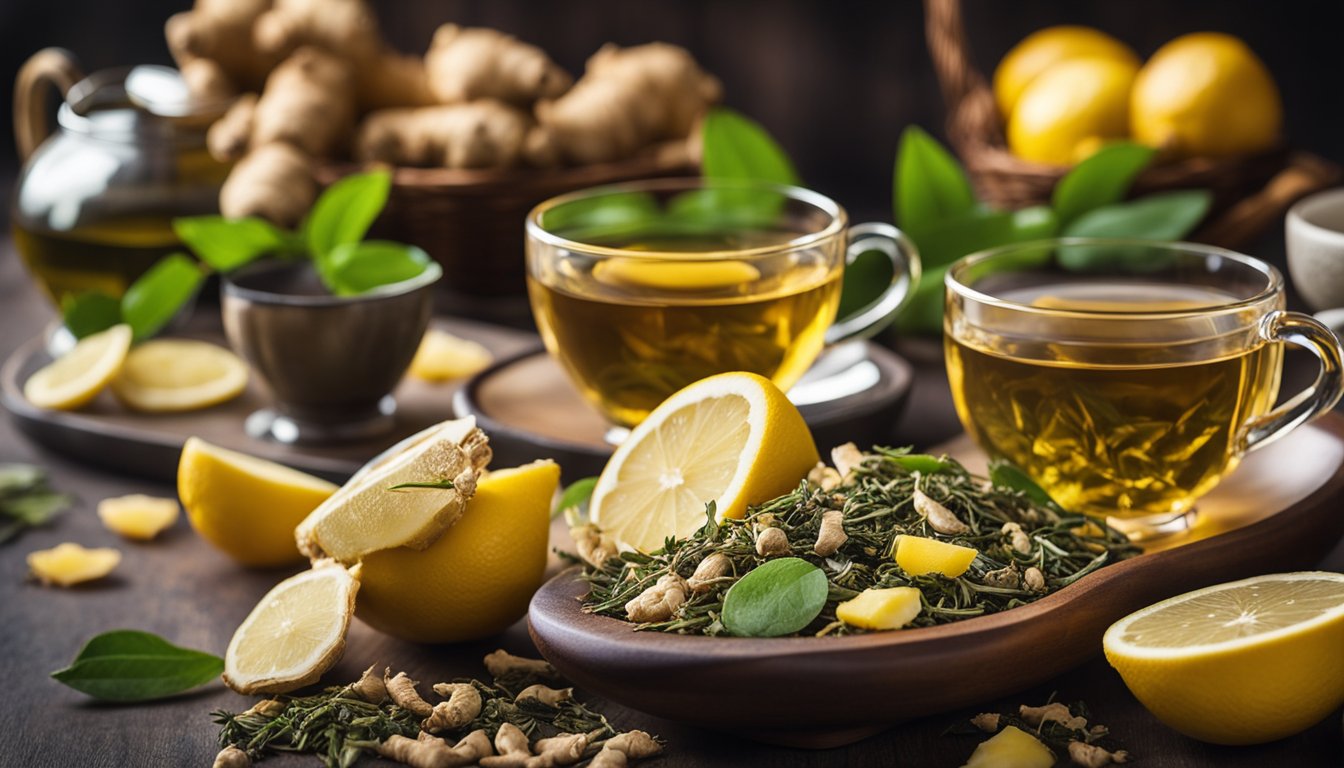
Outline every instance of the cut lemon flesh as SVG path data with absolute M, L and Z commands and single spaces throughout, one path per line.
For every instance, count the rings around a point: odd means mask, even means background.
M 621 548 L 648 552 L 660 548 L 667 537 L 687 537 L 706 523 L 706 504 L 714 501 L 719 519 L 742 516 L 749 504 L 759 503 L 791 491 L 819 459 L 811 434 L 798 411 L 772 382 L 755 374 L 735 372 L 708 377 L 672 395 L 635 428 L 610 459 L 594 489 L 589 511 L 594 523 Z
M 1105 633 L 1103 644 L 1107 657 L 1137 698 L 1160 720 L 1194 738 L 1221 744 L 1259 743 L 1289 736 L 1314 724 L 1344 703 L 1344 573 L 1305 572 L 1261 576 L 1198 590 L 1150 606 L 1119 620 Z
M 133 336 L 130 325 L 121 324 L 82 339 L 66 354 L 34 373 L 25 383 L 23 391 L 26 399 L 37 407 L 64 410 L 77 409 L 89 403 L 104 389 L 117 373 L 127 356 Z
M 243 694 L 288 692 L 315 682 L 341 657 L 358 589 L 358 567 L 350 570 L 327 562 L 282 581 L 266 594 L 236 631 L 226 651 L 223 679 L 231 688 Z
M 717 261 L 675 261 L 617 257 L 600 262 L 593 269 L 593 275 L 598 281 L 610 284 L 673 290 L 698 291 L 734 287 L 760 279 L 760 271 L 752 264 L 739 260 Z
M 144 342 L 132 350 L 111 383 L 111 390 L 123 404 L 135 410 L 150 412 L 179 412 L 208 407 L 236 397 L 246 388 L 249 373 L 246 364 L 230 351 L 216 345 L 201 341 L 178 339 L 163 339 Z

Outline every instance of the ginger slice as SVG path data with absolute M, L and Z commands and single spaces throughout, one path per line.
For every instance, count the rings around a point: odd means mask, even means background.
M 97 513 L 105 527 L 129 539 L 150 540 L 175 523 L 181 513 L 177 499 L 153 497 L 141 494 L 133 494 L 105 499 L 97 505 Z
M 27 561 L 33 575 L 45 585 L 54 585 L 65 587 L 105 577 L 118 565 L 121 559 L 121 553 L 113 548 L 97 548 L 89 549 L 75 543 L 65 542 L 51 549 L 34 551 L 27 556 Z
M 413 377 L 431 382 L 444 382 L 472 375 L 488 367 L 493 360 L 493 356 L 487 348 L 477 342 L 462 338 L 438 329 L 428 329 L 425 334 L 408 370 Z

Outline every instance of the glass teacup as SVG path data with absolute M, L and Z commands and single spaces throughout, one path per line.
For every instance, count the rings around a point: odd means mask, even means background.
M 1136 539 L 1187 527 L 1197 499 L 1215 486 L 1247 452 L 1278 438 L 1334 406 L 1341 396 L 1341 346 L 1334 334 L 1310 316 L 1285 311 L 1284 280 L 1274 267 L 1251 257 L 1206 245 L 1139 241 L 1064 239 L 1009 246 L 968 256 L 951 267 L 946 278 L 945 344 L 950 382 L 960 420 L 984 451 L 1021 467 L 1067 509 L 1105 516 Z M 1314 384 L 1276 408 L 1284 343 L 1304 348 L 1320 358 L 1320 372 Z

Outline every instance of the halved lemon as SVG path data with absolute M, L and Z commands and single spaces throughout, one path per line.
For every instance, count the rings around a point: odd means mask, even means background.
M 358 566 L 349 570 L 328 561 L 280 582 L 265 595 L 236 631 L 226 651 L 223 678 L 227 685 L 242 694 L 287 692 L 316 682 L 341 656 L 358 589 Z
M 798 410 L 772 381 L 752 373 L 734 372 L 708 377 L 680 390 L 654 409 L 613 454 L 595 487 L 590 506 L 591 519 L 620 547 L 648 552 L 662 547 L 667 537 L 686 537 L 705 524 L 707 503 L 714 501 L 719 519 L 741 517 L 749 504 L 760 503 L 791 491 L 820 459 L 810 432 Z
M 66 354 L 34 373 L 25 383 L 23 391 L 26 399 L 37 407 L 64 410 L 73 410 L 88 404 L 106 387 L 122 366 L 130 349 L 133 335 L 130 325 L 121 324 L 83 338 Z
M 216 345 L 201 341 L 181 339 L 161 339 L 144 342 L 131 350 L 111 383 L 112 392 L 126 407 L 145 412 L 180 412 L 208 407 L 231 399 L 244 392 L 248 378 L 248 369 L 245 363 L 230 351 Z
M 1105 654 L 1137 698 L 1159 719 L 1179 731 L 1202 741 L 1232 745 L 1262 743 L 1298 733 L 1324 718 L 1344 703 L 1344 573 L 1303 572 L 1260 576 L 1196 590 L 1144 608 L 1111 625 L 1103 639 Z

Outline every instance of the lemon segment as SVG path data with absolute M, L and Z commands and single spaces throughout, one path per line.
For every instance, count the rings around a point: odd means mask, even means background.
M 921 591 L 907 586 L 882 589 L 866 589 L 855 597 L 839 604 L 836 609 L 837 618 L 852 626 L 874 630 L 892 630 L 904 627 L 917 617 L 922 607 Z
M 760 271 L 753 265 L 741 260 L 707 261 L 689 260 L 685 261 L 659 260 L 615 257 L 598 263 L 592 270 L 593 277 L 602 283 L 679 291 L 702 291 L 740 286 L 760 279 Z
M 705 505 L 714 501 L 719 519 L 741 517 L 749 504 L 764 502 L 792 490 L 819 460 L 814 442 L 801 414 L 774 383 L 756 374 L 736 372 L 707 377 L 680 390 L 654 409 L 617 449 L 601 474 L 590 503 L 590 519 L 621 548 L 648 552 L 661 548 L 667 537 L 686 537 L 705 524 Z
M 361 589 L 357 606 L 357 616 L 372 627 L 410 642 L 439 643 L 478 639 L 502 632 L 526 613 L 531 596 L 542 583 L 547 560 L 551 504 L 560 479 L 560 467 L 549 459 L 515 468 L 492 471 L 482 477 L 461 518 L 423 552 L 404 547 L 369 553 L 362 558 Z
M 1005 727 L 997 734 L 978 745 L 968 761 L 961 768 L 1050 768 L 1056 764 L 1054 753 L 1040 741 L 1029 733 L 1011 725 Z
M 1126 137 L 1129 130 L 1130 89 L 1138 69 L 1133 63 L 1094 58 L 1072 59 L 1056 65 L 1037 76 L 1023 92 L 1008 122 L 1007 137 L 1011 152 L 1026 160 L 1055 165 L 1070 165 L 1084 159 L 1107 141 Z
M 236 631 L 226 651 L 223 678 L 227 685 L 242 694 L 289 692 L 317 681 L 341 656 L 358 589 L 358 567 L 348 570 L 335 564 L 320 563 L 313 568 L 282 581 L 265 595 Z
M 914 535 L 902 535 L 897 538 L 895 557 L 896 562 L 908 575 L 915 576 L 934 574 L 940 574 L 947 578 L 956 578 L 964 574 L 979 552 L 975 549 Z
M 338 489 L 335 484 L 282 465 L 219 447 L 192 436 L 184 445 L 178 468 L 178 494 L 192 526 L 204 539 L 242 564 L 259 567 L 279 566 L 303 561 L 295 541 L 295 527 Z
M 121 367 L 129 352 L 133 334 L 129 325 L 119 324 L 107 330 L 83 338 L 66 354 L 34 373 L 24 384 L 23 392 L 26 399 L 37 407 L 61 410 L 74 410 L 87 405 L 108 385 Z
M 1060 25 L 1039 30 L 1029 35 L 1012 48 L 1001 60 L 993 75 L 993 92 L 1002 116 L 1010 117 L 1024 90 L 1040 75 L 1051 67 L 1064 61 L 1080 58 L 1100 58 L 1113 60 L 1137 68 L 1140 62 L 1134 51 L 1113 37 L 1093 28 L 1073 25 Z
M 1304 572 L 1261 576 L 1193 591 L 1139 610 L 1110 626 L 1103 639 L 1104 653 L 1134 695 L 1156 717 L 1175 729 L 1201 741 L 1231 745 L 1262 743 L 1293 735 L 1321 720 L 1344 703 L 1344 573 Z
M 140 494 L 105 499 L 99 502 L 96 512 L 105 527 L 129 539 L 150 540 L 174 524 L 180 515 L 180 508 L 177 499 L 152 497 Z
M 67 542 L 50 549 L 31 552 L 27 557 L 27 562 L 33 575 L 44 584 L 67 587 L 105 577 L 120 563 L 121 555 L 118 550 L 111 548 L 86 548 L 78 544 Z
M 472 375 L 488 367 L 494 358 L 486 347 L 476 342 L 436 329 L 430 329 L 425 333 L 408 370 L 411 376 L 430 382 L 444 382 Z
M 112 393 L 128 408 L 145 412 L 179 412 L 200 409 L 230 400 L 245 391 L 248 379 L 247 365 L 230 351 L 216 345 L 200 341 L 180 339 L 162 339 L 144 342 L 131 350 L 111 384 Z

